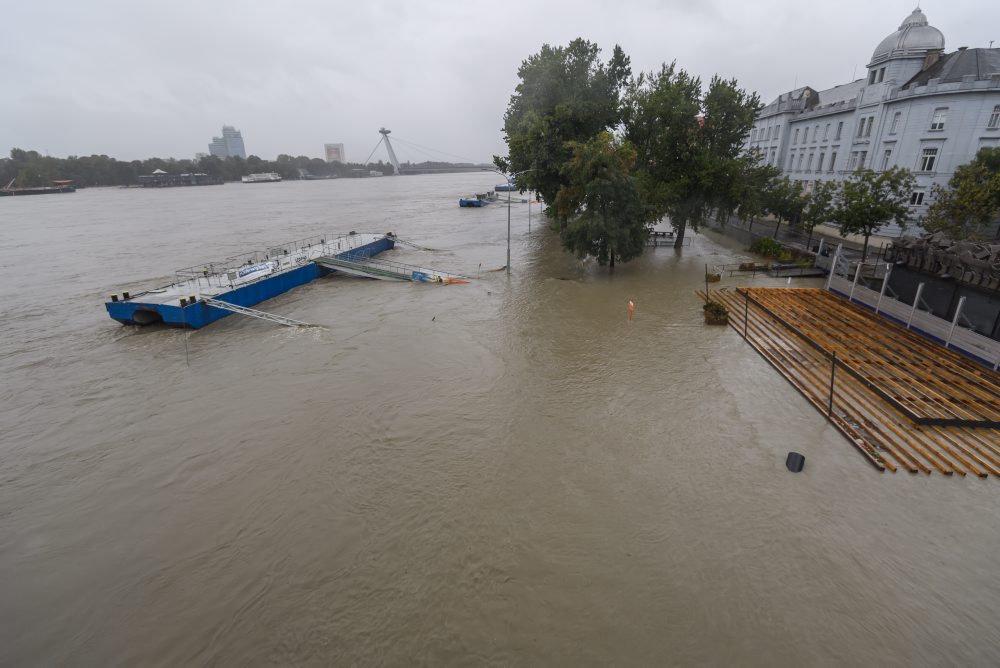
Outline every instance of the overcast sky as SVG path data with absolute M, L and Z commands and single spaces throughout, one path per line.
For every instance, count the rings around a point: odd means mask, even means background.
M 558 2 L 427 0 L 280 1 L 170 0 L 163 2 L 92 0 L 9 1 L 0 10 L 0 154 L 15 146 L 56 156 L 106 154 L 117 158 L 188 157 L 203 151 L 225 123 L 242 131 L 248 153 L 272 160 L 280 153 L 321 157 L 324 143 L 344 142 L 348 160 L 362 162 L 379 142 L 379 126 L 390 128 L 400 160 L 488 161 L 494 153 L 504 154 L 502 119 L 522 61 L 545 43 L 562 46 L 579 36 L 599 44 L 605 60 L 617 42 L 631 58 L 634 73 L 672 60 L 706 80 L 714 73 L 734 78 L 767 101 L 798 84 L 821 89 L 860 78 L 877 42 L 895 30 L 914 7 L 913 0 L 843 0 L 839 2 L 692 0 L 562 0 Z M 944 32 L 947 48 L 1000 46 L 1000 28 L 993 0 L 924 0 L 921 5 L 931 24 Z M 387 158 L 381 147 L 372 160 Z

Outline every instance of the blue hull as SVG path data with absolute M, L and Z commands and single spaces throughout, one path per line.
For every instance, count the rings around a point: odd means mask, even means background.
M 220 309 L 200 302 L 182 307 L 173 305 L 132 300 L 104 303 L 111 318 L 125 325 L 142 325 L 162 322 L 170 326 L 198 329 L 229 315 L 230 311 Z M 218 295 L 215 299 L 239 306 L 250 307 L 314 280 L 333 271 L 312 263 L 271 276 Z M 334 256 L 340 258 L 371 257 L 394 247 L 394 240 L 385 238 Z

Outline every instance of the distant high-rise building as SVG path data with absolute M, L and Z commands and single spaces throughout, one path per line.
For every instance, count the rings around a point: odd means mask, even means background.
M 212 141 L 209 145 L 209 151 L 211 155 L 223 158 L 230 157 L 235 157 L 246 158 L 246 153 L 242 136 L 240 131 L 231 126 L 223 126 L 222 131 L 222 137 L 213 137 Z
M 325 144 L 325 154 L 327 162 L 337 162 L 346 163 L 346 156 L 344 146 L 341 142 L 336 144 Z

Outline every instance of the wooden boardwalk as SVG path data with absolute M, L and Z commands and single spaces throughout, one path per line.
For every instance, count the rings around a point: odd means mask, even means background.
M 737 290 L 713 290 L 710 297 L 725 304 L 730 313 L 729 323 L 847 437 L 849 441 L 879 470 L 971 474 L 979 476 L 1000 475 L 1000 374 L 825 290 L 814 288 L 741 288 Z

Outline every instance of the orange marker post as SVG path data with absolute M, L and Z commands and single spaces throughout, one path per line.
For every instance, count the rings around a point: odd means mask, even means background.
M 635 307 L 634 303 L 630 300 L 628 303 L 628 317 L 629 321 L 632 321 L 633 317 L 633 312 Z

